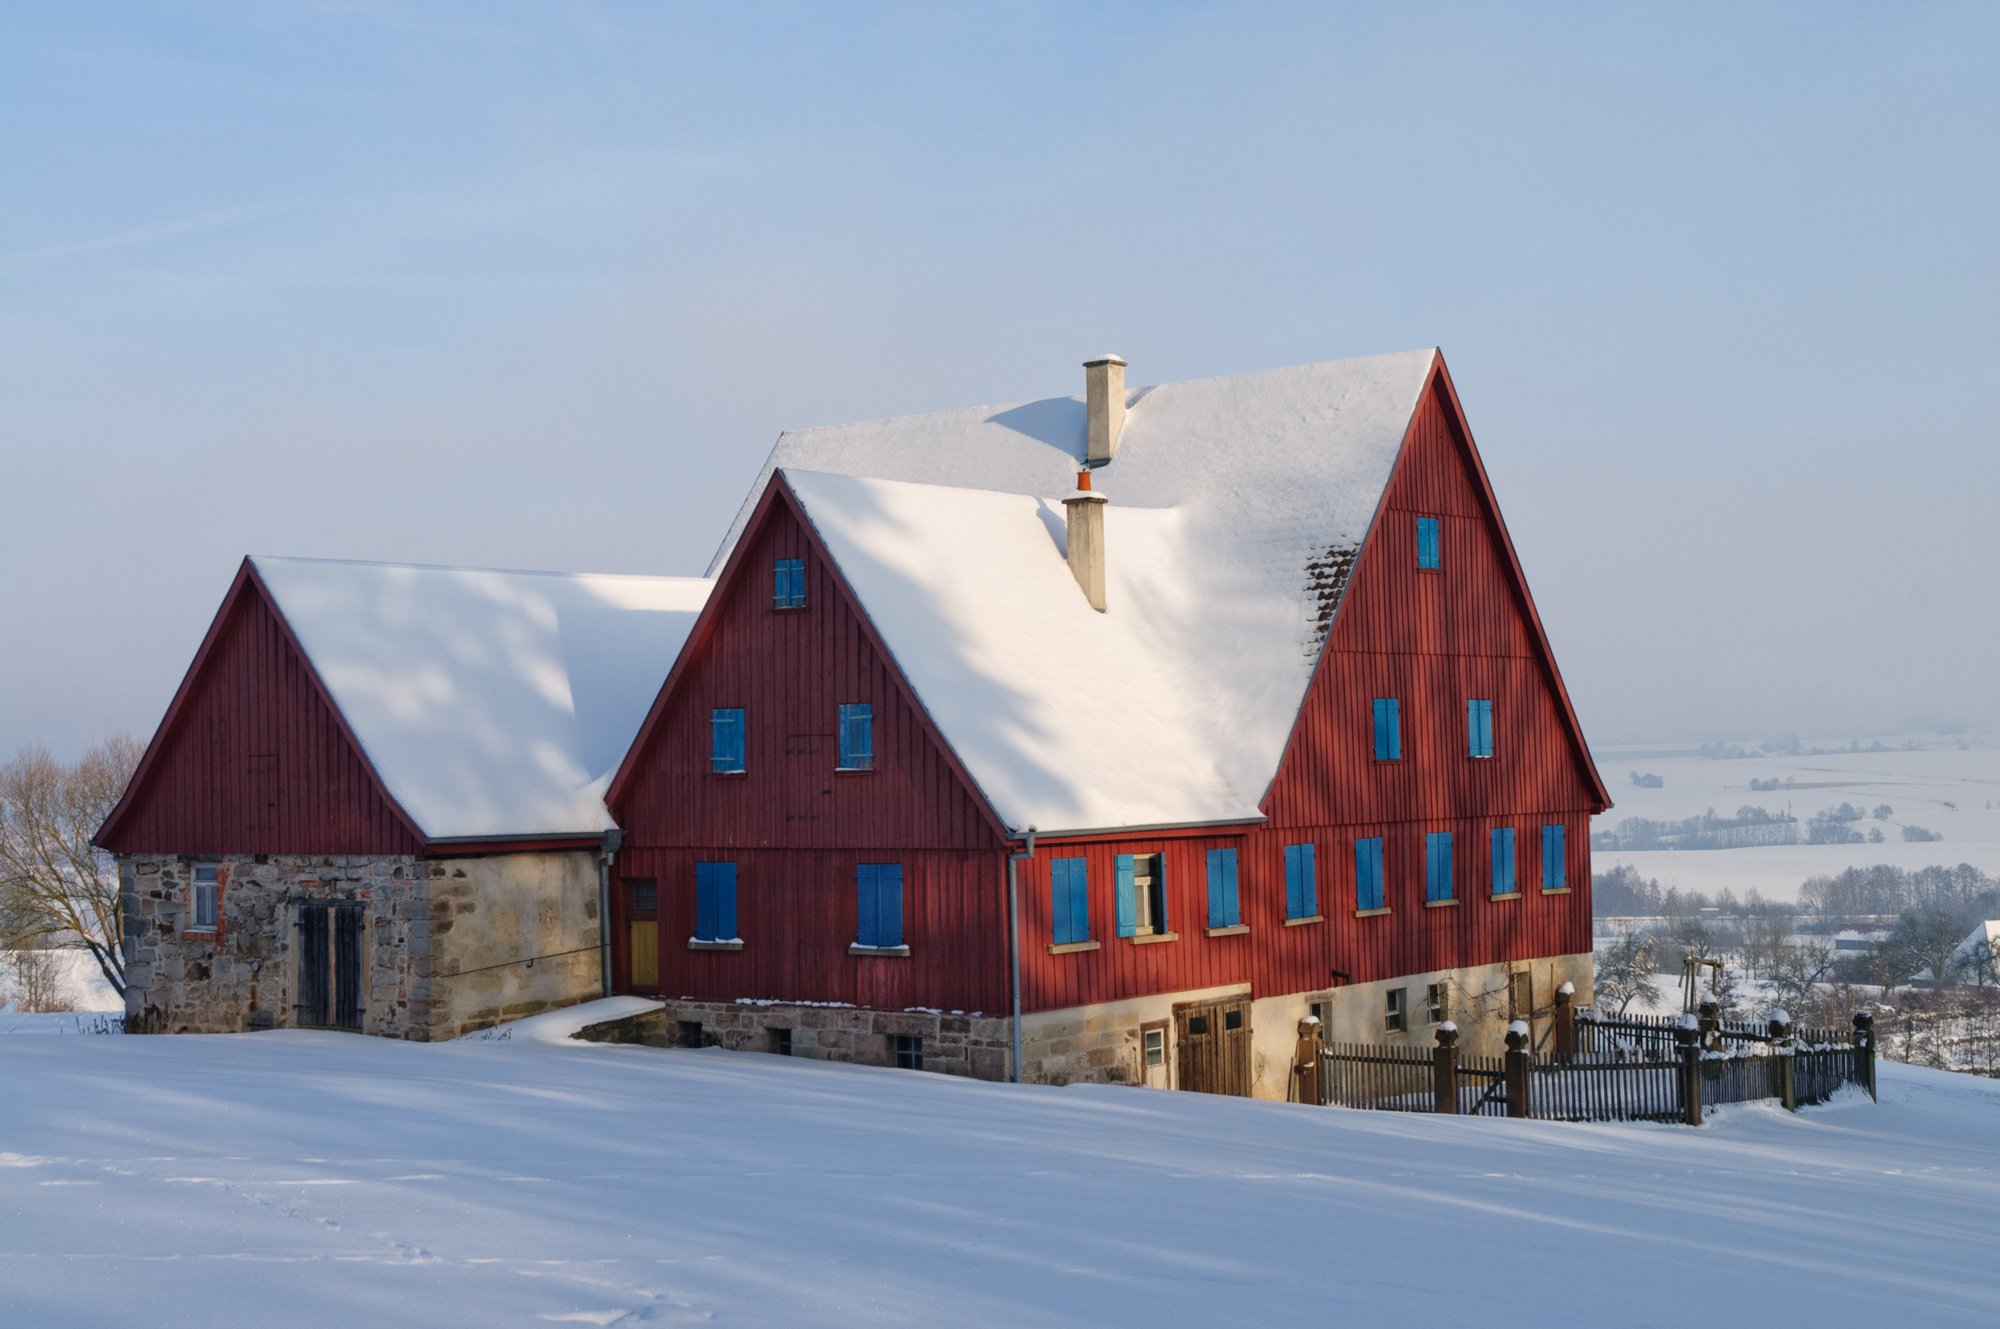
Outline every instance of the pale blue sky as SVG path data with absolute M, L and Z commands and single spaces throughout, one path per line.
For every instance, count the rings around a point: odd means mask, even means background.
M 244 552 L 623 571 L 699 572 L 780 427 L 1078 392 L 1086 354 L 1122 352 L 1135 384 L 1436 344 L 1447 354 L 1587 729 L 1600 745 L 1635 734 L 1884 729 L 1929 720 L 1999 721 L 2000 612 L 1994 608 L 2000 167 L 2000 6 L 1603 6 L 748 5 L 71 4 L 0 7 L 0 757 L 33 740 L 70 752 L 111 729 L 149 733 Z

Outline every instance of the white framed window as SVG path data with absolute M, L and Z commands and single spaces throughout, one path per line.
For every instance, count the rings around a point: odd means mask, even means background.
M 199 931 L 212 931 L 216 928 L 218 893 L 218 864 L 194 864 L 191 870 L 188 930 Z
M 1386 990 L 1384 1014 L 1384 1032 L 1395 1033 L 1405 1032 L 1407 1025 L 1407 990 L 1403 988 L 1395 988 Z

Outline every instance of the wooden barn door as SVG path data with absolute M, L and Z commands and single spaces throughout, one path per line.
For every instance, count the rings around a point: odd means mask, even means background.
M 1175 1007 L 1176 1032 L 1179 1050 L 1179 1089 L 1250 1097 L 1252 1077 L 1252 1032 L 1248 997 L 1222 1001 L 1182 1005 Z
M 297 1022 L 300 1027 L 320 1027 L 359 1031 L 362 1025 L 361 987 L 362 961 L 362 905 L 351 901 L 330 902 L 316 901 L 299 905 L 299 973 Z
M 616 991 L 646 995 L 658 994 L 660 984 L 659 961 L 658 883 L 651 879 L 624 879 L 623 884 L 623 975 L 614 975 Z

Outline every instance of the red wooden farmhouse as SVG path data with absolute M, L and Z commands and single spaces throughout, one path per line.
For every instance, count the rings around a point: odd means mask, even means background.
M 1589 816 L 1608 806 L 1441 357 L 1429 350 L 1127 391 L 1115 356 L 1088 363 L 1086 396 L 785 434 L 719 556 L 716 587 L 606 797 L 622 832 L 616 973 L 626 990 L 659 993 L 687 1035 L 742 1045 L 1005 1075 L 1017 1029 L 1023 1078 L 1125 1080 L 1284 1094 L 1299 1020 L 1316 1014 L 1339 1039 L 1424 1039 L 1447 1017 L 1476 1045 L 1547 1009 L 1559 983 L 1590 990 Z
M 420 655 L 430 693 L 477 698 L 463 714 L 428 714 L 396 658 L 411 620 L 357 603 L 311 601 L 312 632 L 278 633 L 290 696 L 321 707 L 320 764 L 307 769 L 282 728 L 267 744 L 295 802 L 326 781 L 354 783 L 447 829 L 468 800 L 487 809 L 472 840 L 405 825 L 401 839 L 336 844 L 328 827 L 289 821 L 260 839 L 196 769 L 234 730 L 179 699 L 127 803 L 106 830 L 103 843 L 128 857 L 147 934 L 223 945 L 183 926 L 203 877 L 256 875 L 244 854 L 285 855 L 284 883 L 234 925 L 266 933 L 281 1024 L 328 963 L 287 930 L 323 889 L 306 869 L 313 855 L 350 854 L 354 873 L 469 871 L 500 856 L 583 854 L 600 888 L 538 894 L 530 873 L 492 874 L 473 900 L 540 899 L 579 954 L 608 946 L 611 988 L 659 997 L 686 1041 L 1037 1081 L 1105 1080 L 1283 1096 L 1299 1020 L 1316 1016 L 1338 1040 L 1422 1040 L 1451 1018 L 1474 1047 L 1494 1044 L 1508 1019 L 1544 1017 L 1559 984 L 1590 990 L 1589 818 L 1608 806 L 1441 356 L 1428 350 L 1127 391 L 1115 356 L 1088 362 L 1084 396 L 784 434 L 705 580 L 635 579 L 683 607 L 669 634 L 605 633 L 585 650 L 558 614 L 528 661 L 452 643 L 505 641 L 476 599 Z M 657 693 L 641 724 L 629 703 L 595 708 L 630 744 L 617 768 L 563 759 L 562 717 L 612 674 Z M 134 1003 L 190 1008 L 189 956 L 162 942 Z M 394 934 L 365 888 L 347 890 L 354 948 Z M 408 765 L 425 735 L 460 753 L 459 784 Z M 340 654 L 348 613 L 377 625 L 368 674 Z M 515 735 L 507 697 L 557 694 L 570 699 Z M 515 1005 L 595 996 L 603 982 L 572 963 L 570 983 Z M 462 901 L 421 905 L 431 946 Z M 519 966 L 555 934 L 518 938 Z M 200 1027 L 240 1027 L 240 1001 Z M 480 757 L 507 796 L 479 789 Z

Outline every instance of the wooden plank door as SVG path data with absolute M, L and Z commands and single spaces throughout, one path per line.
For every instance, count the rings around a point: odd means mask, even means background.
M 331 907 L 332 937 L 332 1027 L 359 1032 L 362 1025 L 362 928 L 363 906 L 357 901 L 341 901 Z
M 625 972 L 622 983 L 617 983 L 618 991 L 646 995 L 658 994 L 660 983 L 660 963 L 658 896 L 657 882 L 651 879 L 625 879 L 624 884 L 624 948 Z
M 296 1004 L 296 1024 L 302 1027 L 322 1027 L 331 1021 L 331 948 L 329 908 L 325 902 L 308 902 L 299 905 L 297 923 L 299 936 L 298 997 Z
M 1243 998 L 1218 1002 L 1181 1004 L 1174 1009 L 1179 1050 L 1179 1087 L 1185 1090 L 1250 1097 L 1252 1072 L 1252 1034 L 1249 999 Z

